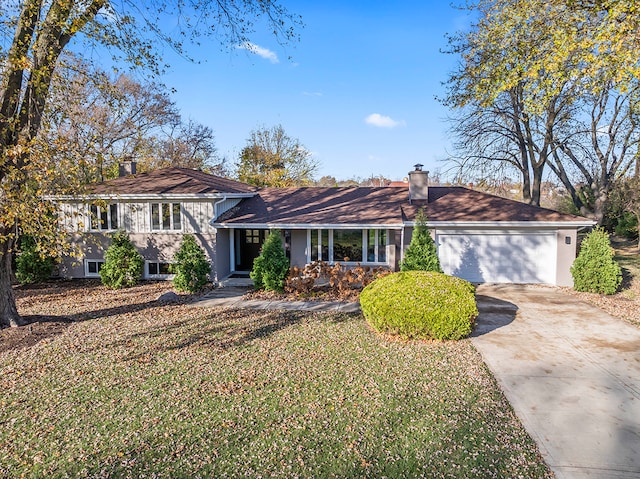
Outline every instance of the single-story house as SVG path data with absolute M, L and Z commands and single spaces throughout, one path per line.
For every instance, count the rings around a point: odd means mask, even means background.
M 58 197 L 63 225 L 81 252 L 81 258 L 64 258 L 60 273 L 68 278 L 97 276 L 109 241 L 107 233 L 120 229 L 126 230 L 146 261 L 144 278 L 168 278 L 167 268 L 185 233 L 195 235 L 211 261 L 211 279 L 217 281 L 249 271 L 269 230 L 280 229 L 292 265 L 302 266 L 316 260 L 386 266 L 396 271 L 409 242 L 418 208 L 424 208 L 444 272 L 473 282 L 532 283 L 571 285 L 570 267 L 576 257 L 577 231 L 595 225 L 591 220 L 529 205 L 459 186 L 429 186 L 427 173 L 418 166 L 409 176 L 408 186 L 374 187 L 345 187 L 257 188 L 235 181 L 184 168 L 167 168 L 141 174 L 131 174 L 95 185 L 89 194 L 79 197 Z

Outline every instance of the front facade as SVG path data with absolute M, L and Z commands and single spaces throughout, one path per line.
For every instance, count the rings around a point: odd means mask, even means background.
M 170 168 L 140 175 L 132 175 L 99 185 L 86 198 L 59 198 L 64 225 L 81 252 L 81 259 L 66 258 L 62 265 L 61 274 L 68 277 L 96 277 L 109 242 L 107 233 L 120 229 L 126 230 L 146 261 L 145 278 L 167 278 L 167 268 L 185 233 L 194 234 L 212 262 L 211 279 L 217 282 L 231 275 L 247 275 L 270 229 L 280 229 L 291 265 L 303 266 L 315 260 L 388 267 L 396 271 L 410 241 L 417 210 L 424 207 L 444 272 L 473 282 L 571 284 L 569 269 L 576 255 L 577 231 L 594 224 L 586 219 L 539 208 L 461 187 L 429 187 L 427 172 L 411 171 L 409 186 L 362 188 L 265 188 L 257 190 L 247 185 L 188 169 Z
M 126 231 L 134 245 L 145 259 L 144 279 L 167 279 L 171 277 L 168 268 L 181 243 L 184 234 L 193 234 L 211 262 L 211 279 L 217 280 L 215 265 L 217 254 L 216 230 L 209 222 L 221 212 L 236 205 L 244 198 L 252 197 L 254 189 L 245 184 L 217 177 L 195 170 L 180 168 L 168 168 L 138 175 L 131 175 L 96 185 L 88 194 L 76 197 L 58 197 L 61 224 L 79 255 L 64 257 L 60 267 L 60 275 L 67 278 L 89 277 L 99 277 L 99 271 L 104 261 L 104 254 L 110 243 L 110 234 L 118 230 Z

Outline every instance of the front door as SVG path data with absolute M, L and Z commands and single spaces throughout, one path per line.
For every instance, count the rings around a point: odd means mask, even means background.
M 236 253 L 235 264 L 235 271 L 251 271 L 253 267 L 253 262 L 255 258 L 259 256 L 262 245 L 264 242 L 269 230 L 251 229 L 245 230 L 235 230 L 235 249 Z

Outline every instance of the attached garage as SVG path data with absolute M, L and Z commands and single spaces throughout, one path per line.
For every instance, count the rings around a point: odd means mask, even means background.
M 436 241 L 440 261 L 444 272 L 477 283 L 533 283 L 556 284 L 557 272 L 557 231 L 495 230 L 467 230 L 465 231 L 436 231 Z

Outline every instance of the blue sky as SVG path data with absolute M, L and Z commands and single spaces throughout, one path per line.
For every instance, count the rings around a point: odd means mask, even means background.
M 289 135 L 300 140 L 314 155 L 320 166 L 317 176 L 332 175 L 339 179 L 382 175 L 394 179 L 402 179 L 415 163 L 423 163 L 428 170 L 444 169 L 442 161 L 451 150 L 445 119 L 448 112 L 434 97 L 443 93 L 441 84 L 455 65 L 456 57 L 441 53 L 446 46 L 445 33 L 453 33 L 468 24 L 467 12 L 454 9 L 444 1 L 367 1 L 283 2 L 290 11 L 302 15 L 305 25 L 299 42 L 283 47 L 266 32 L 256 32 L 253 51 L 238 49 L 227 53 L 212 43 L 190 52 L 203 63 L 194 64 L 178 58 L 171 58 L 171 68 L 163 80 L 168 87 L 177 89 L 173 97 L 185 118 L 190 118 L 211 127 L 215 133 L 219 153 L 235 163 L 252 130 L 281 124 Z

